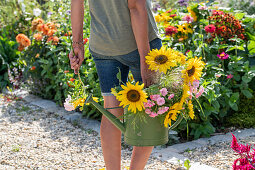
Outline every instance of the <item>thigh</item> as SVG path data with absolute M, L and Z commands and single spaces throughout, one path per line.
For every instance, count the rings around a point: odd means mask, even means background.
M 121 73 L 121 78 L 124 83 L 127 81 L 128 71 L 129 73 L 129 67 L 116 60 L 109 57 L 109 59 L 105 58 L 106 57 L 102 58 L 92 55 L 93 57 L 94 62 L 95 62 L 98 75 L 102 96 L 112 96 L 111 92 L 111 88 L 121 85 L 118 79 L 117 78 L 117 74 L 119 71 L 120 69 Z

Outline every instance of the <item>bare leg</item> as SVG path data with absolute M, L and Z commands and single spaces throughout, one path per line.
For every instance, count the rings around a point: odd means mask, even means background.
M 100 134 L 101 136 L 101 144 L 103 152 L 104 159 L 106 167 L 107 170 L 120 170 L 121 168 L 121 131 L 117 128 L 104 116 L 103 115 L 101 122 Z M 104 96 L 104 106 L 105 108 L 118 107 L 119 105 L 119 101 L 117 101 L 115 96 Z M 119 108 L 121 109 L 109 109 L 108 111 L 118 117 L 122 115 L 123 115 L 123 109 Z
M 143 170 L 147 162 L 154 147 L 152 146 L 144 147 L 140 147 L 134 146 L 133 149 L 131 161 L 130 170 Z

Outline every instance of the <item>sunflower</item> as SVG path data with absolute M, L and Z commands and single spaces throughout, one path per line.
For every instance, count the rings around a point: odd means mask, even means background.
M 195 114 L 194 116 L 194 114 L 193 105 L 191 100 L 189 100 L 188 105 L 189 111 L 189 115 L 191 119 L 194 119 Z
M 134 85 L 129 82 L 127 82 L 127 86 L 122 85 L 120 86 L 124 89 L 117 93 L 118 94 L 116 98 L 121 102 L 120 105 L 121 106 L 126 107 L 124 106 L 128 106 L 128 110 L 130 111 L 130 110 L 134 113 L 136 113 L 138 108 L 138 111 L 142 111 L 144 108 L 143 102 L 147 102 L 147 97 L 146 93 L 142 90 L 144 86 L 144 84 L 140 85 L 139 86 L 138 82 Z
M 162 72 L 166 74 L 167 70 L 173 67 L 177 66 L 176 59 L 176 54 L 175 54 L 173 49 L 167 49 L 164 47 L 163 46 L 160 50 L 156 49 L 153 49 L 153 50 L 149 52 L 148 56 L 144 57 L 146 58 L 146 62 L 149 66 L 149 69 L 152 70 L 158 71 Z
M 205 64 L 202 60 L 201 62 L 201 58 L 194 57 L 196 58 L 192 58 L 187 61 L 187 65 L 186 69 L 182 71 L 183 75 L 182 78 L 184 78 L 184 83 L 189 84 L 187 83 L 192 83 L 195 79 L 199 80 L 202 74 L 202 71 L 205 65 Z
M 178 112 L 179 114 L 178 106 L 179 108 L 179 103 L 176 103 L 172 106 L 171 106 L 169 110 L 170 110 L 167 114 L 164 120 L 164 126 L 167 127 L 168 127 L 169 124 L 171 127 L 171 122 L 172 120 L 176 121 L 177 117 Z

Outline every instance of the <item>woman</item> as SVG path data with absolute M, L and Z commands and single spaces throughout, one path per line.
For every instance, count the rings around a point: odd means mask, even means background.
M 153 73 L 149 70 L 144 57 L 149 53 L 150 49 L 161 48 L 161 41 L 158 37 L 156 25 L 150 7 L 150 0 L 89 0 L 91 20 L 91 31 L 89 43 L 90 51 L 96 64 L 101 90 L 104 100 L 104 108 L 119 107 L 119 102 L 111 93 L 111 88 L 120 85 L 116 75 L 120 68 L 122 76 L 122 81 L 125 83 L 130 69 L 136 81 L 143 82 L 146 88 L 153 83 Z M 105 164 L 107 170 L 121 170 L 121 132 L 103 116 L 102 118 L 100 131 L 102 148 Z M 84 9 L 83 0 L 72 0 L 71 5 L 71 17 L 73 37 L 73 45 L 75 57 L 71 51 L 69 56 L 72 70 L 73 68 L 76 75 L 84 59 L 83 32 L 83 25 Z M 131 161 L 130 170 L 143 170 L 153 148 L 154 147 L 138 147 L 134 146 Z M 111 113 L 118 117 L 124 113 L 122 108 L 109 110 Z

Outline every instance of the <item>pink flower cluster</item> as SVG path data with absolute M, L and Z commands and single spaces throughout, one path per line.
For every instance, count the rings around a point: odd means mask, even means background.
M 190 85 L 190 89 L 189 94 L 190 94 L 189 98 L 192 99 L 192 94 L 194 94 L 196 98 L 199 98 L 204 92 L 204 88 L 205 87 L 201 86 L 199 87 L 199 82 L 198 80 L 194 80 L 192 85 Z M 198 86 L 199 88 L 198 90 Z
M 187 15 L 182 18 L 183 21 L 187 21 L 187 23 L 192 23 L 194 20 L 194 18 L 189 15 Z
M 233 164 L 233 170 L 254 170 L 255 168 L 255 150 L 254 148 L 252 153 L 251 151 L 250 153 L 251 145 L 248 145 L 238 144 L 236 137 L 231 133 L 232 135 L 232 139 L 231 148 L 240 155 L 240 158 L 236 159 Z
M 166 88 L 162 88 L 160 91 L 160 94 L 158 94 L 150 95 L 150 99 L 147 100 L 147 102 L 144 102 L 145 112 L 146 113 L 151 117 L 155 117 L 159 115 L 163 114 L 169 110 L 169 107 L 163 105 L 166 104 L 166 100 L 171 100 L 174 96 L 174 94 L 169 94 L 168 96 L 168 90 Z

